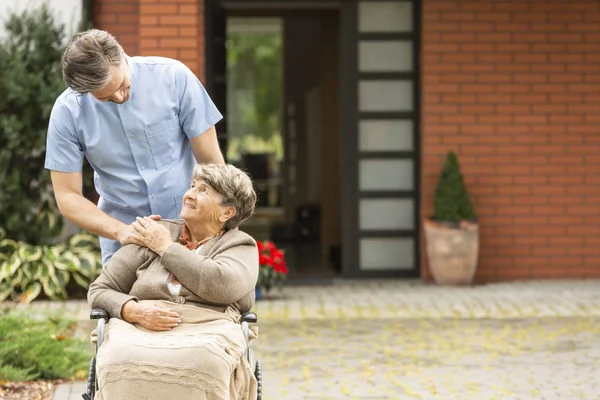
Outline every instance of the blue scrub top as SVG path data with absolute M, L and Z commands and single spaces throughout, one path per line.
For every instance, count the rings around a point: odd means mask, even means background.
M 200 82 L 189 68 L 179 61 L 160 57 L 127 57 L 132 77 L 129 100 L 122 104 L 99 101 L 90 94 L 81 95 L 67 88 L 53 105 L 48 131 L 45 167 L 50 170 L 65 172 L 81 172 L 84 155 L 94 169 L 95 186 L 100 196 L 98 208 L 128 225 L 138 216 L 158 214 L 165 219 L 178 219 L 181 208 L 182 196 L 189 185 L 193 168 L 196 162 L 188 140 L 198 136 L 219 122 L 222 117 Z M 107 263 L 112 255 L 121 245 L 116 241 L 100 237 L 103 264 Z

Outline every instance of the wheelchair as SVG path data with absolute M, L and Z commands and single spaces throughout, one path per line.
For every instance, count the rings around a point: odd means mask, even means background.
M 252 368 L 253 363 L 253 353 L 249 346 L 248 340 L 249 334 L 249 323 L 257 323 L 257 315 L 253 312 L 249 311 L 241 314 L 241 325 L 246 344 L 245 356 Z M 102 344 L 104 336 L 104 327 L 109 319 L 108 313 L 102 309 L 93 309 L 90 315 L 90 319 L 97 320 L 97 331 L 96 354 Z M 96 376 L 96 356 L 91 359 L 90 363 L 86 393 L 82 394 L 83 400 L 93 400 L 96 392 L 99 388 Z M 254 375 L 257 381 L 257 400 L 262 400 L 262 367 L 260 359 L 255 361 Z

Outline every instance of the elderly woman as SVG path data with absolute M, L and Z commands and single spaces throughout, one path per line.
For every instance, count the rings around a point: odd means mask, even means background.
M 97 355 L 98 399 L 116 400 L 121 399 L 254 399 L 256 395 L 256 381 L 244 356 L 245 342 L 239 323 L 240 314 L 251 309 L 254 302 L 254 290 L 258 275 L 258 253 L 256 243 L 250 236 L 236 228 L 254 212 L 256 197 L 250 177 L 232 165 L 203 164 L 195 167 L 190 188 L 183 196 L 181 216 L 183 221 L 154 221 L 148 218 L 139 218 L 135 224 L 137 244 L 130 244 L 118 250 L 89 289 L 88 300 L 91 308 L 104 308 L 111 318 L 105 329 L 104 341 Z

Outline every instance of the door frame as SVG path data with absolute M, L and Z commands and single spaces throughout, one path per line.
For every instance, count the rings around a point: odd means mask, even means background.
M 375 278 L 398 277 L 415 278 L 420 276 L 421 268 L 421 201 L 420 86 L 421 0 L 413 0 L 413 30 L 410 34 L 400 33 L 358 33 L 358 0 L 205 0 L 205 38 L 211 37 L 214 22 L 210 5 L 219 4 L 225 11 L 225 15 L 255 13 L 262 16 L 305 10 L 340 9 L 339 108 L 339 156 L 340 212 L 342 263 L 341 276 Z M 359 191 L 359 163 L 358 130 L 360 117 L 369 114 L 373 117 L 382 116 L 390 117 L 390 113 L 360 113 L 358 109 L 358 83 L 361 78 L 378 79 L 401 78 L 409 75 L 413 82 L 413 111 L 409 113 L 397 113 L 396 117 L 405 117 L 413 120 L 413 151 L 405 152 L 375 152 L 363 154 L 363 158 L 376 159 L 383 159 L 391 156 L 411 158 L 414 162 L 414 190 L 401 193 L 397 192 L 378 192 L 376 198 L 414 198 L 414 231 L 378 231 L 360 232 L 358 215 L 359 199 L 373 197 L 372 193 Z M 358 72 L 358 48 L 357 44 L 360 39 L 410 39 L 413 43 L 413 72 L 408 74 L 362 73 Z M 409 270 L 360 270 L 359 241 L 361 237 L 409 237 L 414 239 L 414 268 Z M 212 40 L 205 40 L 205 58 L 206 68 L 205 84 L 210 94 L 219 83 L 215 81 L 213 52 L 215 45 Z M 381 0 L 359 0 L 363 1 L 383 1 Z
M 227 92 L 226 81 L 227 65 L 225 44 L 226 38 L 226 12 L 220 0 L 204 0 L 204 43 L 205 51 L 204 58 L 205 70 L 204 85 L 211 98 L 220 112 L 225 117 L 217 123 L 215 127 L 220 148 L 223 154 L 224 159 L 227 160 L 228 139 L 227 134 L 227 122 L 226 118 L 227 110 Z M 215 54 L 220 52 L 222 60 Z
M 342 251 L 342 277 L 357 277 L 380 278 L 395 277 L 416 278 L 420 276 L 421 266 L 421 207 L 420 202 L 421 182 L 420 109 L 420 79 L 421 1 L 413 0 L 413 31 L 409 33 L 358 33 L 358 1 L 381 1 L 379 0 L 351 0 L 344 1 L 341 12 L 341 27 L 340 102 L 340 172 Z M 361 116 L 365 118 L 404 118 L 413 120 L 413 151 L 395 152 L 377 152 L 363 153 L 361 158 L 376 159 L 385 159 L 391 156 L 409 158 L 414 160 L 413 176 L 414 190 L 370 193 L 359 190 L 359 134 L 358 130 Z M 358 72 L 358 44 L 360 39 L 396 39 L 411 40 L 413 44 L 413 73 L 368 73 Z M 360 112 L 358 106 L 358 84 L 361 79 L 391 79 L 410 78 L 413 82 L 413 112 L 380 113 L 376 112 Z M 414 198 L 414 231 L 360 231 L 359 208 L 360 198 Z M 360 239 L 369 237 L 409 237 L 414 239 L 414 268 L 409 270 L 360 270 Z

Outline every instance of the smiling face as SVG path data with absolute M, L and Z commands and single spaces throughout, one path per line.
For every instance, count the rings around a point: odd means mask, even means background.
M 111 80 L 107 85 L 100 89 L 91 92 L 92 95 L 101 102 L 111 101 L 120 105 L 130 99 L 131 75 L 127 64 L 124 60 L 119 66 L 111 66 Z
M 235 214 L 235 208 L 228 206 L 222 204 L 223 200 L 222 195 L 217 192 L 201 178 L 192 180 L 190 187 L 183 196 L 183 202 L 180 216 L 190 228 L 196 227 L 204 231 L 210 231 L 213 233 L 217 233 L 225 227 L 225 223 Z

